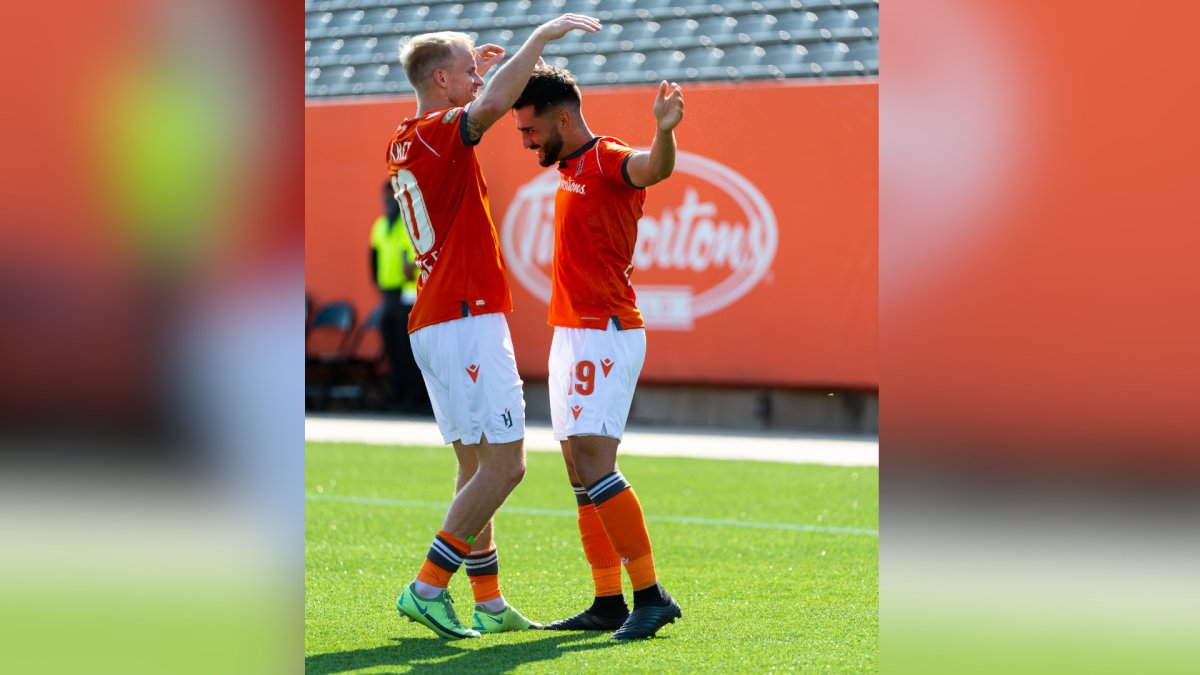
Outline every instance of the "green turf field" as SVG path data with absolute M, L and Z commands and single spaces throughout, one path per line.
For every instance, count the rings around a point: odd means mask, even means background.
M 650 640 L 628 643 L 609 640 L 607 633 L 522 632 L 447 642 L 396 614 L 395 599 L 416 574 L 453 492 L 454 456 L 448 448 L 404 448 L 346 444 L 308 443 L 306 461 L 306 673 L 397 673 L 432 670 L 488 672 L 747 672 L 753 670 L 861 672 L 877 670 L 878 624 L 878 469 L 873 467 L 835 467 L 677 458 L 622 457 L 621 471 L 636 489 L 646 513 L 661 582 L 679 601 L 685 616 Z M 549 621 L 576 613 L 591 602 L 591 577 L 577 535 L 574 498 L 558 454 L 529 452 L 527 476 L 496 517 L 502 591 L 511 603 L 535 621 Z M 460 617 L 469 622 L 473 599 L 463 571 L 451 585 Z

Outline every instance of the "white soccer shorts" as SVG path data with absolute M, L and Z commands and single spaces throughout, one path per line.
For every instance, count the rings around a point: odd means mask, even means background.
M 555 327 L 549 361 L 549 391 L 552 422 L 555 439 L 561 441 L 575 435 L 599 435 L 622 439 L 637 381 L 643 365 L 646 351 L 646 336 L 643 328 L 619 330 L 611 322 L 607 330 Z
M 460 441 L 465 445 L 478 445 L 485 434 L 489 443 L 505 443 L 523 439 L 525 429 L 525 404 L 523 396 L 523 383 L 518 374 L 510 332 L 503 312 L 466 317 L 425 327 L 409 335 L 415 359 L 423 375 L 437 422 L 445 443 Z

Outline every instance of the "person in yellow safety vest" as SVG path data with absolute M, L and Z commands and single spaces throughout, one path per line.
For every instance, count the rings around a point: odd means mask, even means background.
M 384 183 L 383 198 L 385 213 L 377 218 L 372 229 L 370 263 L 375 283 L 382 293 L 384 306 L 381 328 L 385 351 L 390 364 L 389 384 L 392 391 L 394 409 L 400 412 L 432 414 L 423 379 L 415 362 L 408 336 L 408 318 L 416 298 L 417 287 L 414 251 L 389 181 Z

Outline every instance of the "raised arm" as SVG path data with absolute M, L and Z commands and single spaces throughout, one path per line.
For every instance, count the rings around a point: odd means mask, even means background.
M 655 184 L 670 176 L 675 165 L 676 145 L 673 130 L 682 120 L 684 109 L 682 93 L 678 84 L 673 83 L 669 85 L 665 80 L 660 83 L 660 87 L 654 103 L 653 110 L 657 123 L 655 136 L 649 152 L 638 152 L 628 159 L 627 171 L 630 181 L 638 187 L 647 187 Z
M 482 78 L 489 70 L 500 62 L 506 54 L 505 50 L 501 47 L 491 43 L 482 45 L 476 47 L 475 54 L 477 65 L 477 74 Z
M 472 142 L 478 141 L 487 129 L 508 112 L 526 85 L 545 45 L 550 41 L 560 38 L 575 29 L 596 32 L 602 27 L 599 21 L 591 17 L 574 14 L 566 14 L 536 28 L 526 41 L 510 60 L 499 68 L 485 86 L 478 99 L 469 105 L 467 127 L 468 139 Z

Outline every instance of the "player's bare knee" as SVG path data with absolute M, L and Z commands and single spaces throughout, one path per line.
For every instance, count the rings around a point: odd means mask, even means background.
M 498 484 L 503 486 L 506 492 L 510 492 L 517 487 L 524 477 L 526 472 L 526 465 L 523 457 L 519 458 L 515 458 L 511 461 L 500 462 L 493 466 L 489 467 L 488 478 Z
M 510 490 L 515 488 L 523 479 L 526 473 L 526 465 L 523 457 L 520 462 L 513 466 L 509 477 L 510 483 Z
M 526 466 L 524 453 L 519 446 L 515 448 L 493 448 L 486 460 L 481 462 L 480 470 L 487 480 L 504 486 L 510 491 L 516 487 L 525 476 Z

